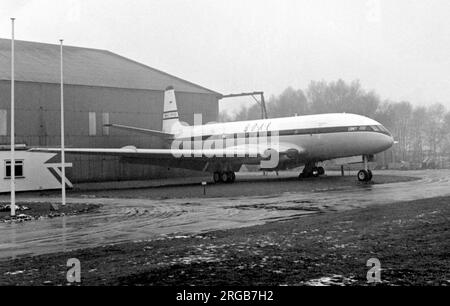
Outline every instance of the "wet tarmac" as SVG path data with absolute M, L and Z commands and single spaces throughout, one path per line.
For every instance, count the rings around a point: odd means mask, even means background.
M 217 230 L 244 227 L 319 213 L 365 207 L 371 205 L 443 196 L 450 196 L 450 170 L 428 170 L 426 171 L 379 171 L 385 175 L 404 175 L 421 178 L 418 180 L 385 184 L 360 184 L 356 182 L 346 187 L 335 189 L 320 185 L 310 192 L 292 190 L 282 194 L 258 196 L 242 196 L 211 198 L 181 198 L 160 200 L 124 198 L 68 197 L 68 203 L 83 203 L 104 204 L 98 212 L 93 213 L 27 222 L 16 224 L 0 223 L 0 259 L 23 256 L 57 252 L 124 242 L 156 239 L 168 236 L 180 236 Z M 45 198 L 21 194 L 18 200 L 28 202 L 59 202 L 58 196 Z M 262 182 L 259 184 L 270 184 L 270 182 Z M 239 189 L 239 182 L 234 185 Z M 178 187 L 167 187 L 170 194 L 170 188 Z M 5 195 L 1 199 L 8 199 Z

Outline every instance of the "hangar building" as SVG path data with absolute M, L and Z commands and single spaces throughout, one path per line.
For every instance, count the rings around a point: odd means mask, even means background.
M 102 124 L 113 123 L 160 130 L 162 123 L 164 89 L 170 85 L 175 88 L 180 120 L 193 124 L 194 113 L 202 113 L 204 123 L 217 120 L 219 93 L 105 50 L 64 46 L 64 87 L 66 147 L 119 147 L 131 145 L 142 148 L 153 148 L 162 146 L 161 140 L 156 137 L 106 127 Z M 30 147 L 35 146 L 60 146 L 60 52 L 59 45 L 22 41 L 15 41 L 15 96 L 16 144 L 25 144 Z M 114 157 L 82 156 L 67 155 L 67 160 L 73 163 L 73 167 L 67 171 L 68 178 L 75 183 L 113 180 L 144 179 L 194 174 L 187 170 L 169 169 L 149 165 L 144 166 L 127 164 Z M 10 145 L 10 90 L 11 39 L 0 39 L 0 146 Z

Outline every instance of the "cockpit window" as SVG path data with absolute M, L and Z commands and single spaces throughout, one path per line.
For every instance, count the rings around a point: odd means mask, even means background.
M 386 134 L 391 135 L 389 131 L 382 125 L 381 125 L 376 126 L 380 129 L 380 131 Z
M 390 133 L 384 126 L 380 125 L 368 125 L 366 126 L 358 126 L 348 127 L 348 131 L 350 132 L 359 131 L 373 131 L 382 133 L 386 134 L 391 135 Z

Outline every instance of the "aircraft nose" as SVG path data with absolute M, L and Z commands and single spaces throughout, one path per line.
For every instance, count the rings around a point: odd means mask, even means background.
M 392 136 L 384 135 L 384 136 L 380 142 L 380 146 L 383 151 L 389 149 L 394 144 L 394 140 Z

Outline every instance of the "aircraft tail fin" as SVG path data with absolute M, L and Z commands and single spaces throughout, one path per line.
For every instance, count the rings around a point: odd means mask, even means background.
M 162 123 L 162 132 L 167 133 L 175 134 L 175 129 L 179 129 L 181 126 L 176 101 L 175 92 L 174 87 L 170 86 L 166 88 L 164 95 L 164 103 Z

